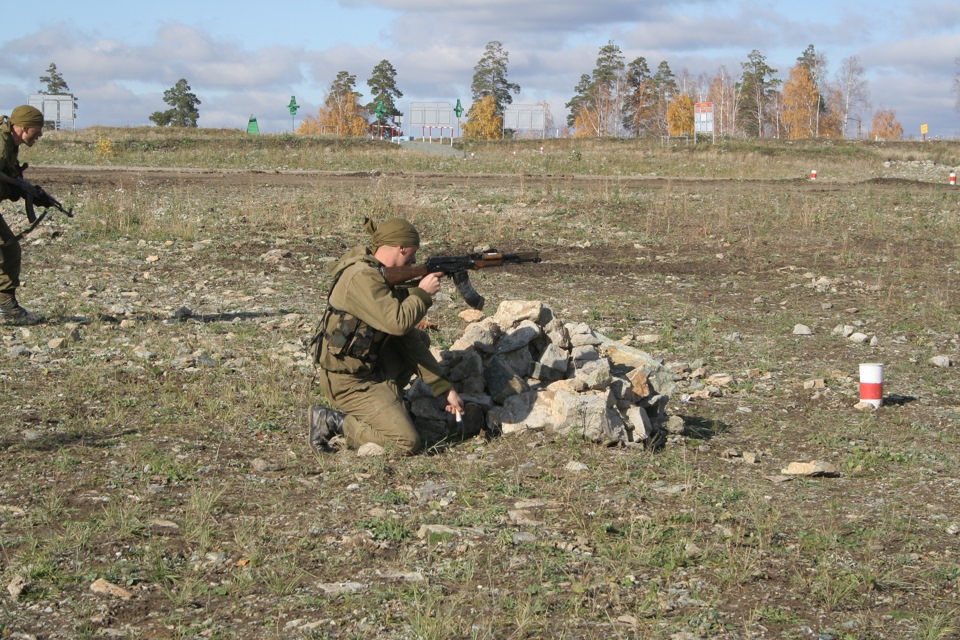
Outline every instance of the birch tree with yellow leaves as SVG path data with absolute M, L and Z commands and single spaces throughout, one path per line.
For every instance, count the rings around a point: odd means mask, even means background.
M 354 90 L 356 77 L 346 71 L 340 71 L 331 85 L 323 106 L 319 109 L 317 117 L 307 116 L 296 130 L 297 134 L 324 134 L 344 137 L 366 135 L 368 124 L 363 107 L 359 103 L 360 94 Z
M 463 138 L 471 140 L 494 140 L 502 138 L 503 118 L 498 112 L 496 98 L 493 94 L 488 94 L 472 105 L 468 114 L 469 120 L 463 125 Z
M 903 126 L 897 119 L 895 110 L 880 108 L 874 115 L 870 134 L 873 139 L 878 141 L 883 140 L 898 140 L 903 134 Z

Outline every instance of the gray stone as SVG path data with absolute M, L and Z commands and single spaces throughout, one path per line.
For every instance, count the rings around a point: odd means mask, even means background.
M 509 353 L 528 346 L 533 341 L 542 335 L 542 328 L 530 320 L 523 320 L 517 327 L 510 330 L 498 341 L 495 347 L 495 353 L 500 354 Z
M 516 375 L 513 370 L 498 357 L 494 356 L 484 371 L 484 379 L 488 393 L 496 403 L 501 404 L 509 397 L 529 391 L 529 387 L 525 380 Z

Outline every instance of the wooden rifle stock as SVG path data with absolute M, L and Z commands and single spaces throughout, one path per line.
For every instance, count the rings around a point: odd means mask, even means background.
M 511 254 L 506 254 L 494 251 L 463 256 L 445 256 L 429 258 L 424 265 L 412 265 L 396 267 L 382 267 L 381 270 L 388 284 L 395 285 L 416 281 L 431 273 L 438 273 L 452 277 L 458 291 L 466 302 L 475 309 L 482 309 L 485 298 L 476 292 L 469 280 L 468 270 L 473 270 L 527 262 L 540 262 L 539 253 L 535 251 Z

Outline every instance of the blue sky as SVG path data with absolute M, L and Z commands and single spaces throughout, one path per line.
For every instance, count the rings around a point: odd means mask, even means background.
M 870 107 L 862 114 L 866 129 L 876 108 L 894 109 L 908 136 L 919 136 L 921 124 L 928 124 L 931 136 L 960 137 L 960 119 L 953 84 L 960 52 L 960 3 L 877 0 L 869 3 L 810 0 L 747 2 L 719 0 L 575 0 L 353 0 L 267 3 L 167 0 L 163 2 L 44 0 L 39 12 L 10 11 L 0 42 L 0 110 L 7 112 L 42 87 L 39 78 L 53 62 L 79 100 L 77 127 L 148 125 L 151 112 L 166 109 L 162 92 L 184 77 L 200 100 L 201 127 L 245 128 L 250 115 L 256 115 L 262 132 L 290 131 L 291 119 L 285 107 L 293 94 L 301 106 L 296 119 L 316 112 L 338 70 L 352 73 L 362 93 L 374 66 L 385 58 L 397 69 L 401 111 L 414 101 L 461 101 L 469 108 L 472 73 L 488 42 L 498 40 L 509 54 L 509 79 L 522 87 L 514 102 L 520 104 L 548 101 L 557 124 L 565 123 L 565 109 L 581 74 L 592 72 L 599 48 L 611 40 L 620 47 L 627 62 L 644 55 L 653 70 L 664 59 L 676 74 L 713 76 L 721 65 L 736 77 L 751 50 L 759 50 L 782 79 L 810 43 L 827 59 L 827 80 L 832 80 L 844 58 L 858 55 L 869 84 Z

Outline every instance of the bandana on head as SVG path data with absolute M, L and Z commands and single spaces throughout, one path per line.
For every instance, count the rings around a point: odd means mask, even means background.
M 400 218 L 391 218 L 378 224 L 366 217 L 364 224 L 364 229 L 371 234 L 371 246 L 375 252 L 380 246 L 403 247 L 420 247 L 420 236 L 415 227 L 407 220 Z
M 34 128 L 42 128 L 44 124 L 44 116 L 40 110 L 32 106 L 26 105 L 22 105 L 15 108 L 12 112 L 9 119 L 12 124 L 19 126 L 25 129 Z

